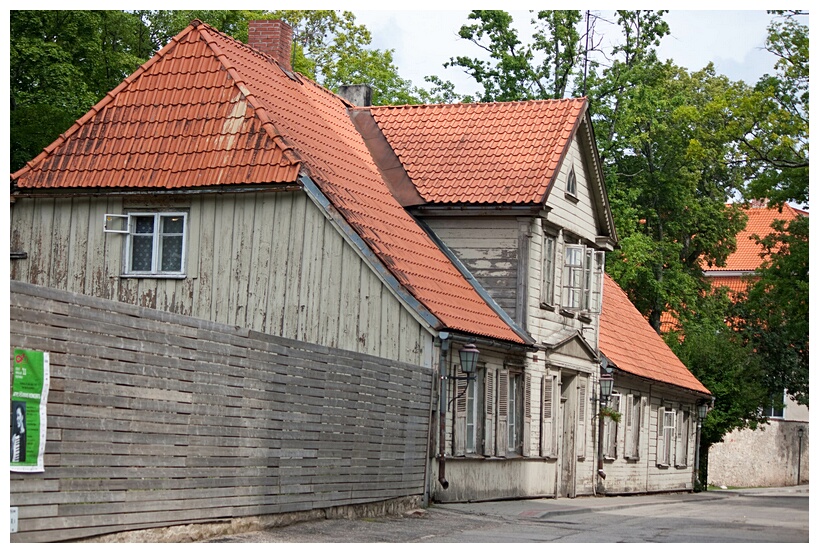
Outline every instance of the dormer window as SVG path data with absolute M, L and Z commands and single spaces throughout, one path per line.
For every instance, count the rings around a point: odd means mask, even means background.
M 574 197 L 577 197 L 577 181 L 575 171 L 573 165 L 569 172 L 566 185 L 566 193 Z

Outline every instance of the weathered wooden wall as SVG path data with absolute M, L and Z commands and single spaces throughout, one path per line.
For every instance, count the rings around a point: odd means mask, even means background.
M 431 367 L 432 335 L 399 300 L 303 191 L 267 191 L 263 192 L 104 196 L 75 195 L 69 198 L 18 197 L 12 206 L 11 251 L 26 251 L 28 258 L 10 261 L 12 279 L 204 319 L 266 333 Z M 123 235 L 102 232 L 105 213 L 123 214 L 129 211 L 175 210 L 189 213 L 186 278 L 130 278 L 122 276 Z
M 61 541 L 106 533 L 365 503 L 423 493 L 433 381 L 432 369 L 275 337 L 237 327 L 12 281 L 10 314 L 11 346 L 51 352 L 51 388 L 48 400 L 48 429 L 44 473 L 10 474 L 10 503 L 19 508 L 19 532 L 11 535 L 11 542 Z

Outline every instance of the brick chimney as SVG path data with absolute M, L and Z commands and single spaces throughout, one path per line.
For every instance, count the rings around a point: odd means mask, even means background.
M 291 27 L 282 20 L 256 20 L 248 22 L 248 45 L 273 57 L 288 71 L 292 71 L 291 64 L 291 52 L 293 32 Z

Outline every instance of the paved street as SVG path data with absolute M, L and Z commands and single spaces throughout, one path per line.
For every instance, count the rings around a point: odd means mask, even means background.
M 522 542 L 609 543 L 807 543 L 809 539 L 808 486 L 707 492 L 696 494 L 662 494 L 641 496 L 527 500 L 439 505 L 398 517 L 351 520 L 325 520 L 295 524 L 287 527 L 211 539 L 206 541 L 224 543 L 460 543 Z

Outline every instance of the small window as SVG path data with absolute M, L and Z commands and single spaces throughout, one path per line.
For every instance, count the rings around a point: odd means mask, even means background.
M 125 250 L 125 264 L 124 273 L 129 276 L 184 276 L 187 223 L 187 215 L 183 213 L 129 213 L 128 218 L 128 232 Z
M 572 167 L 567 178 L 566 190 L 567 194 L 577 197 L 577 182 L 574 167 Z

